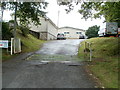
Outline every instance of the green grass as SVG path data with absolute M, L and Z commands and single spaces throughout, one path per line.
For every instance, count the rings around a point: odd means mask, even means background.
M 2 50 L 2 54 L 1 52 L 2 57 L 2 61 L 8 60 L 9 59 L 15 56 L 16 55 L 12 55 L 12 56 L 9 54 L 7 54 L 6 50 Z
M 92 53 L 93 51 L 92 61 L 93 62 L 89 63 L 88 69 L 96 76 L 105 88 L 118 88 L 118 58 L 120 58 L 119 56 L 120 48 L 118 48 L 118 44 L 120 43 L 120 39 L 119 41 L 118 38 L 111 37 L 107 37 L 105 38 L 92 38 L 85 41 L 87 41 L 92 43 Z M 85 46 L 84 48 L 84 41 L 83 41 L 80 48 L 79 49 L 78 55 L 79 57 L 85 59 L 83 60 L 88 60 L 88 56 L 87 59 L 83 57 L 85 57 L 84 50 Z M 86 54 L 89 55 L 89 53 Z
M 38 50 L 42 45 L 45 41 L 41 40 L 40 40 L 29 34 L 27 38 L 22 36 L 23 35 L 18 34 L 18 37 L 21 39 L 22 43 L 22 52 L 32 52 Z
M 37 50 L 40 49 L 40 48 L 45 41 L 41 40 L 40 40 L 29 34 L 27 35 L 29 36 L 25 37 L 19 32 L 17 35 L 17 37 L 21 39 L 22 45 L 22 53 L 28 52 L 32 52 Z M 8 54 L 6 50 L 2 50 L 2 61 L 8 60 L 9 59 L 15 56 L 17 55 L 15 54 L 11 56 L 12 55 Z

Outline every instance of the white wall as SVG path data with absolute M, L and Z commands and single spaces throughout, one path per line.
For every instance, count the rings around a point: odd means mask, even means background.
M 53 25 L 54 24 L 49 21 L 48 22 L 48 29 L 47 27 L 48 31 L 48 40 L 55 39 L 57 39 L 57 35 L 58 31 L 57 27 Z M 53 35 L 54 35 L 54 36 L 53 37 Z
M 32 28 L 29 28 L 33 31 L 39 32 L 43 32 L 47 31 L 47 26 L 46 28 L 47 24 L 44 18 L 42 18 L 40 19 L 41 25 L 37 26 L 35 26 L 35 25 L 31 23 L 30 27 Z
M 85 31 L 79 29 L 71 28 L 61 28 L 58 30 L 58 34 L 59 33 L 69 32 L 69 34 L 65 34 L 66 38 L 79 38 L 80 34 L 75 33 L 77 32 L 81 32 L 81 34 L 85 35 Z
M 57 39 L 57 35 L 58 31 L 57 28 L 53 22 L 47 18 L 48 19 L 42 18 L 41 17 L 40 23 L 41 21 L 41 25 L 37 26 L 36 26 L 32 24 L 31 23 L 31 27 L 30 25 L 32 31 L 39 32 L 45 32 L 48 34 L 44 36 L 48 39 L 46 40 L 50 40 Z M 42 35 L 43 35 L 43 34 L 42 33 Z

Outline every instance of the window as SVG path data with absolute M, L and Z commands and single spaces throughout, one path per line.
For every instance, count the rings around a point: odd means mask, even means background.
M 83 34 L 80 32 L 76 32 L 76 34 Z
M 64 32 L 64 34 L 69 34 L 69 32 Z

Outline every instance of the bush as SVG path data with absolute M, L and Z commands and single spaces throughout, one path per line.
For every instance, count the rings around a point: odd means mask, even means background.
M 2 38 L 3 40 L 7 39 L 8 40 L 13 37 L 12 30 L 9 29 L 9 23 L 7 22 L 2 22 Z
M 27 37 L 27 36 L 29 33 L 29 27 L 21 26 L 19 26 L 19 28 L 21 31 L 23 36 Z
M 95 25 L 90 27 L 89 27 L 85 34 L 87 34 L 85 35 L 89 37 L 87 38 L 98 37 L 99 36 L 98 33 L 100 26 Z

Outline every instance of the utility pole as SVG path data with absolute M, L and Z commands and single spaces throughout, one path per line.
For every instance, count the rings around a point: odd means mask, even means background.
M 2 23 L 3 19 L 1 18 L 3 18 L 3 14 L 2 1 L 0 3 L 0 40 L 2 40 Z M 2 71 L 1 67 L 2 69 L 2 56 L 1 58 L 2 54 L 2 49 L 0 49 L 0 72 L 3 72 Z M 2 89 L 2 76 L 1 78 L 2 74 L 3 73 L 0 73 L 0 89 Z
M 17 1 L 15 4 L 15 10 L 14 23 L 14 37 L 16 40 L 16 33 L 17 23 L 16 18 L 17 6 Z
M 3 11 L 2 2 L 0 2 L 0 40 L 2 40 L 2 28 L 3 16 Z
M 59 18 L 60 10 L 58 10 L 58 14 L 57 25 L 59 29 Z
M 15 3 L 15 8 L 14 21 L 14 53 L 16 53 L 16 51 L 17 45 L 16 47 L 17 43 L 16 31 L 17 27 L 17 23 L 16 19 L 17 21 L 16 17 L 17 7 L 17 0 Z
M 60 10 L 58 8 L 58 14 L 57 25 L 57 31 L 58 33 L 59 25 L 59 16 Z

